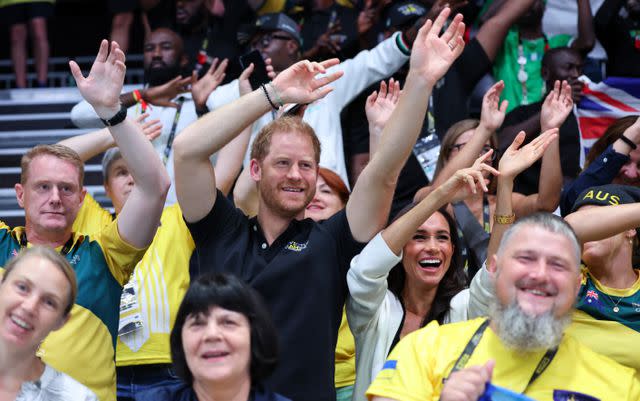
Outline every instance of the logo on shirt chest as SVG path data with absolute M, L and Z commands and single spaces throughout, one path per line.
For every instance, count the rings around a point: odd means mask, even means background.
M 599 401 L 601 400 L 592 396 L 581 393 L 563 390 L 554 390 L 553 395 L 553 401 Z
M 300 252 L 305 249 L 307 248 L 308 241 L 304 243 L 298 243 L 294 241 L 290 241 L 285 247 L 285 249 L 290 250 L 296 252 Z

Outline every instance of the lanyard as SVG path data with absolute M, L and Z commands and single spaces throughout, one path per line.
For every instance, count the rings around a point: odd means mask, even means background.
M 488 198 L 486 194 L 484 194 L 483 197 L 483 227 L 485 231 L 485 232 L 489 233 L 491 232 L 490 227 L 490 210 L 489 205 Z
M 63 256 L 65 256 L 69 253 L 73 246 L 73 234 L 65 244 L 59 253 Z M 20 237 L 19 239 L 19 243 L 21 248 L 21 250 L 26 248 L 28 243 L 27 237 L 25 232 L 23 232 Z
M 172 126 L 167 142 L 166 146 L 163 153 L 163 163 L 166 165 L 168 161 L 176 131 L 178 122 L 180 118 L 181 109 L 185 99 L 181 96 L 176 100 L 177 105 L 177 109 L 174 118 Z
M 489 319 L 486 319 L 480 326 L 473 335 L 465 347 L 462 353 L 454 365 L 454 366 L 449 375 L 464 368 L 481 339 L 486 329 L 489 325 Z M 551 363 L 557 352 L 558 348 L 556 347 L 551 349 L 548 349 L 539 362 L 526 386 L 522 391 L 523 394 L 529 386 L 542 374 Z
M 209 37 L 211 34 L 211 27 L 208 27 L 200 49 L 197 55 L 195 69 L 198 73 L 203 68 L 205 64 L 211 61 L 211 59 L 208 55 L 207 52 Z

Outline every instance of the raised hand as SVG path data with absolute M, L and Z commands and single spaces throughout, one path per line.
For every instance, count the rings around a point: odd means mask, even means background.
M 439 13 L 446 7 L 450 7 L 452 12 L 453 12 L 466 5 L 469 2 L 466 0 L 436 0 L 433 5 L 429 10 L 426 16 L 428 19 L 432 19 L 436 18 Z
M 485 365 L 479 366 L 472 366 L 452 373 L 446 381 L 442 390 L 440 401 L 476 401 L 481 397 L 485 390 L 486 385 L 491 379 L 495 360 L 490 360 Z
M 144 134 L 150 142 L 155 139 L 161 134 L 162 130 L 162 124 L 159 119 L 155 119 L 148 121 L 144 121 L 149 117 L 149 113 L 144 113 L 135 118 L 135 122 L 141 127 Z
M 572 89 L 570 85 L 565 81 L 555 81 L 553 90 L 546 97 L 541 110 L 540 119 L 542 130 L 546 130 L 552 128 L 558 128 L 562 125 L 573 108 Z
M 503 81 L 499 81 L 492 86 L 485 94 L 483 98 L 480 121 L 480 123 L 488 132 L 494 132 L 499 129 L 503 122 L 506 114 L 506 110 L 508 105 L 508 101 L 504 100 L 500 104 L 500 96 L 505 86 Z
M 557 139 L 559 129 L 553 128 L 542 133 L 525 146 L 520 148 L 526 136 L 524 131 L 521 131 L 516 137 L 511 145 L 506 149 L 501 158 L 499 164 L 500 175 L 504 178 L 508 178 L 512 179 L 529 167 L 536 161 L 541 158 L 547 148 L 553 141 Z
M 491 156 L 493 150 L 490 150 L 478 158 L 471 167 L 458 170 L 446 181 L 437 188 L 437 191 L 441 193 L 444 197 L 444 201 L 448 203 L 460 201 L 477 192 L 478 188 L 484 192 L 488 192 L 487 181 L 482 172 L 487 172 L 496 176 L 500 174 L 496 169 L 485 163 Z
M 273 102 L 292 103 L 310 103 L 323 97 L 333 90 L 327 85 L 341 77 L 344 73 L 341 71 L 337 71 L 331 74 L 316 78 L 317 74 L 326 74 L 326 69 L 339 63 L 339 60 L 334 58 L 320 62 L 311 62 L 307 60 L 299 61 L 280 73 L 272 82 L 271 89 L 276 92 L 271 94 Z
M 162 107 L 172 107 L 177 108 L 178 105 L 174 102 L 171 101 L 180 94 L 187 92 L 189 83 L 190 83 L 192 78 L 191 76 L 184 78 L 180 75 L 170 81 L 162 85 L 148 88 L 142 91 L 142 97 L 150 104 Z
M 99 117 L 105 119 L 110 119 L 120 110 L 120 102 L 119 97 L 122 90 L 126 70 L 124 53 L 116 42 L 111 42 L 110 51 L 108 40 L 103 40 L 100 45 L 100 49 L 92 66 L 89 74 L 85 79 L 78 65 L 74 60 L 69 62 L 70 69 L 79 90 L 85 100 L 92 105 Z
M 377 19 L 377 11 L 376 6 L 374 6 L 372 0 L 366 0 L 364 9 L 359 13 L 357 20 L 357 28 L 358 34 L 363 34 L 369 31 L 373 26 Z
M 398 102 L 400 95 L 400 83 L 392 78 L 391 78 L 388 85 L 383 81 L 381 81 L 379 91 L 374 91 L 367 99 L 365 105 L 365 111 L 370 127 L 374 127 L 377 129 L 382 130 L 389 119 Z
M 443 76 L 452 64 L 462 52 L 465 45 L 463 39 L 465 26 L 462 20 L 462 14 L 457 14 L 445 32 L 441 36 L 440 33 L 451 11 L 447 6 L 440 13 L 434 22 L 427 20 L 418 33 L 413 45 L 410 61 L 410 74 L 414 74 L 419 76 L 427 82 L 434 84 Z
M 228 63 L 228 59 L 224 59 L 218 66 L 218 59 L 214 58 L 210 67 L 200 80 L 197 77 L 197 72 L 193 70 L 190 82 L 191 84 L 191 92 L 196 108 L 200 109 L 204 107 L 209 96 L 219 85 L 223 81 Z

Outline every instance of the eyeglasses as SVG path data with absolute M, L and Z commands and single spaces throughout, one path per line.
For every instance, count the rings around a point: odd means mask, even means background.
M 449 150 L 451 155 L 455 153 L 460 152 L 462 149 L 467 143 L 465 142 L 466 143 L 455 144 L 450 146 Z M 486 154 L 489 150 L 493 150 L 493 148 L 492 147 L 488 145 L 484 145 L 481 152 L 481 155 Z M 492 162 L 496 160 L 497 155 L 495 149 L 494 151 L 491 155 L 487 160 Z
M 282 40 L 286 41 L 293 40 L 293 38 L 287 36 L 275 34 L 266 34 L 261 37 L 257 39 L 253 42 L 253 47 L 256 47 L 265 48 L 269 46 L 273 40 Z

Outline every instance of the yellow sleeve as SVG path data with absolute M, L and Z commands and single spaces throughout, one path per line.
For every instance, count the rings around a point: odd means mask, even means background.
M 72 230 L 73 232 L 91 235 L 102 230 L 114 220 L 109 211 L 105 209 L 88 193 L 85 196 L 83 203 L 74 222 Z
M 111 273 L 118 282 L 123 285 L 128 281 L 136 265 L 142 258 L 148 247 L 142 248 L 136 248 L 126 242 L 120 235 L 118 231 L 118 220 L 116 219 L 93 237 L 99 244 L 103 252 L 105 260 Z
M 429 344 L 437 337 L 439 325 L 435 320 L 424 328 L 409 334 L 398 343 L 389 356 L 383 367 L 367 391 L 367 395 L 371 400 L 375 395 L 400 401 L 421 401 L 433 399 L 435 391 L 433 383 L 434 377 L 432 373 L 434 361 L 432 357 L 437 350 Z

